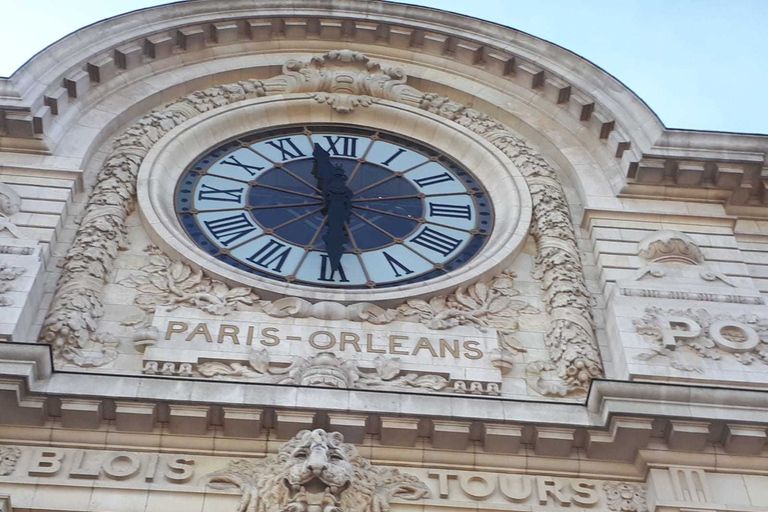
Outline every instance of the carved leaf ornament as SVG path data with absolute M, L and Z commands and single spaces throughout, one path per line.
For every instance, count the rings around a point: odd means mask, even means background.
M 103 314 L 101 298 L 106 278 L 112 271 L 118 251 L 126 247 L 126 218 L 136 207 L 136 180 L 139 166 L 152 146 L 174 127 L 202 113 L 243 100 L 277 94 L 304 93 L 344 114 L 368 105 L 380 98 L 407 104 L 449 119 L 485 138 L 504 153 L 520 169 L 530 188 L 533 203 L 531 232 L 537 244 L 537 277 L 541 279 L 547 311 L 553 320 L 544 340 L 550 352 L 549 360 L 530 364 L 528 369 L 530 386 L 542 393 L 564 395 L 572 391 L 585 390 L 591 378 L 603 374 L 591 316 L 592 300 L 587 290 L 566 198 L 553 167 L 536 151 L 490 116 L 441 96 L 408 87 L 403 69 L 382 67 L 359 52 L 337 49 L 306 63 L 294 60 L 285 63 L 282 75 L 266 80 L 247 80 L 194 92 L 149 113 L 116 139 L 114 149 L 98 175 L 74 241 L 62 262 L 62 275 L 40 337 L 52 345 L 57 358 L 75 363 L 106 364 L 116 356 L 102 349 L 102 356 L 85 356 L 82 349 L 92 350 L 99 317 Z M 503 290 L 512 277 L 502 274 L 496 284 L 484 285 L 432 302 L 407 304 L 405 311 L 413 311 L 419 321 L 439 324 L 499 326 L 506 343 L 515 348 L 509 332 L 514 330 L 512 316 L 526 309 Z M 129 284 L 140 289 L 144 310 L 163 296 L 181 304 L 193 303 L 212 312 L 245 306 L 255 298 L 243 291 L 232 292 L 213 281 L 208 281 L 191 270 L 189 275 L 178 266 L 164 277 L 158 266 L 145 270 L 147 282 L 134 280 Z M 367 316 L 375 321 L 388 317 L 371 304 L 360 307 L 342 306 L 334 314 Z M 285 306 L 306 312 L 314 306 L 291 298 L 292 304 L 282 304 L 272 311 L 285 311 Z M 555 379 L 543 378 L 553 372 Z

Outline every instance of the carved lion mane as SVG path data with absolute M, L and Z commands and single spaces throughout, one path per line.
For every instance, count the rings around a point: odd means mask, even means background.
M 216 489 L 230 489 L 236 486 L 243 495 L 236 512 L 388 512 L 390 500 L 396 496 L 410 501 L 429 497 L 429 491 L 423 482 L 411 475 L 401 473 L 396 469 L 376 467 L 359 455 L 354 445 L 343 442 L 343 436 L 337 432 L 328 433 L 321 429 L 302 431 L 281 447 L 278 453 L 261 460 L 239 460 L 231 462 L 227 468 L 206 476 L 207 484 Z

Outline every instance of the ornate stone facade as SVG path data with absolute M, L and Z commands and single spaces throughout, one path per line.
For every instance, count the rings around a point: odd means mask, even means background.
M 516 30 L 432 9 L 387 2 L 286 0 L 206 0 L 156 7 L 96 23 L 51 45 L 0 86 L 0 510 L 100 512 L 384 512 L 537 509 L 624 512 L 767 511 L 768 385 L 768 247 L 765 175 L 768 141 L 765 136 L 668 130 L 645 104 L 611 75 L 566 50 Z M 423 281 L 368 281 L 369 287 L 311 286 L 300 279 L 273 280 L 230 264 L 231 247 L 211 252 L 181 229 L 180 177 L 222 148 L 259 153 L 250 141 L 301 130 L 306 137 L 340 126 L 374 140 L 419 144 L 432 162 L 453 161 L 470 181 L 461 194 L 486 203 L 487 224 L 464 230 L 483 242 L 459 264 L 431 262 Z

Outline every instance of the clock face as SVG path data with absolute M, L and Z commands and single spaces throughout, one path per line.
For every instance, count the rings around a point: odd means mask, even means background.
M 285 282 L 336 288 L 382 288 L 429 280 L 463 266 L 478 254 L 492 230 L 492 208 L 487 193 L 473 176 L 454 161 L 420 143 L 390 133 L 333 125 L 306 125 L 247 135 L 218 147 L 188 167 L 176 187 L 176 209 L 181 225 L 195 244 L 212 257 L 247 272 Z

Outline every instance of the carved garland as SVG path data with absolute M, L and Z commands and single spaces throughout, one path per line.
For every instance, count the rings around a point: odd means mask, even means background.
M 101 293 L 118 251 L 126 245 L 126 218 L 135 208 L 137 175 L 141 162 L 154 144 L 174 127 L 204 112 L 247 99 L 277 94 L 308 93 L 318 102 L 328 104 L 342 114 L 359 106 L 366 107 L 378 99 L 396 101 L 426 110 L 464 126 L 492 143 L 510 158 L 525 176 L 532 194 L 532 234 L 537 244 L 536 271 L 545 292 L 544 300 L 553 323 L 545 337 L 551 360 L 530 365 L 531 384 L 542 393 L 564 395 L 571 391 L 586 389 L 591 378 L 602 375 L 602 367 L 595 339 L 591 311 L 592 303 L 585 281 L 565 195 L 554 170 L 536 151 L 494 119 L 478 111 L 432 93 L 425 93 L 405 84 L 407 77 L 401 68 L 383 68 L 360 53 L 348 50 L 335 50 L 321 57 L 313 57 L 309 63 L 291 60 L 284 65 L 283 74 L 268 80 L 248 80 L 195 92 L 151 112 L 116 140 L 114 149 L 98 176 L 75 239 L 63 262 L 63 272 L 41 335 L 44 340 L 53 345 L 56 356 L 80 365 L 102 365 L 114 358 L 111 351 L 104 349 L 101 357 L 86 357 L 82 351 L 95 336 L 98 318 L 102 315 Z M 547 371 L 555 371 L 560 380 L 546 381 L 540 377 Z

